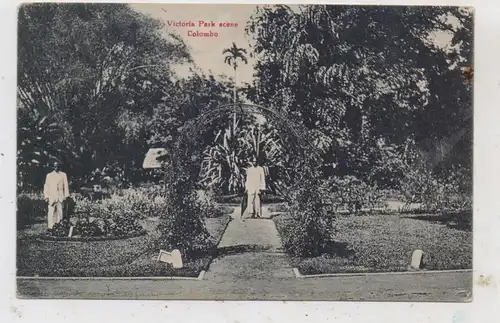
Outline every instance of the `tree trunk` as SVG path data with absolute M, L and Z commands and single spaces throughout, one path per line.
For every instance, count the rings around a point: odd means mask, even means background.
M 236 80 L 237 75 L 236 70 L 236 65 L 234 68 L 234 77 L 233 96 L 234 111 L 233 116 L 233 134 L 237 133 L 236 132 L 236 89 L 237 85 Z
M 256 157 L 258 161 L 260 154 L 260 144 L 261 132 L 260 125 L 259 123 L 257 130 L 257 138 Z

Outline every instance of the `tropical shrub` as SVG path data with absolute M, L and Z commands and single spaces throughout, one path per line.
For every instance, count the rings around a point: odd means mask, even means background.
M 384 195 L 384 191 L 380 190 L 376 185 L 371 185 L 353 176 L 347 175 L 348 176 L 338 177 L 335 176 L 322 182 L 321 187 L 325 201 L 332 206 L 333 210 L 336 210 L 344 208 L 353 213 L 359 212 L 363 208 L 373 208 L 379 205 L 381 200 Z
M 97 220 L 91 221 L 87 219 L 81 219 L 76 222 L 74 226 L 73 233 L 74 236 L 89 237 L 106 236 L 106 231 L 105 233 L 106 228 L 99 224 Z
M 97 236 L 101 235 L 108 236 L 118 236 L 141 232 L 143 227 L 138 223 L 140 219 L 157 216 L 161 215 L 167 207 L 167 203 L 164 197 L 160 195 L 161 189 L 156 188 L 124 189 L 120 194 L 113 194 L 111 198 L 95 201 L 85 198 L 79 198 L 75 197 L 75 212 L 78 216 L 78 220 L 75 224 L 74 234 L 82 236 Z
M 110 198 L 94 201 L 87 198 L 76 198 L 75 212 L 84 217 L 97 218 L 104 219 L 122 216 L 127 218 L 140 219 L 159 216 L 167 206 L 167 202 L 160 188 L 136 188 L 123 190 L 120 194 L 112 194 Z
M 421 203 L 421 210 L 430 211 L 449 210 L 456 211 L 472 209 L 472 183 L 464 174 L 464 170 L 452 170 L 448 176 L 444 178 L 440 178 L 434 174 L 431 170 L 421 167 L 410 169 L 406 172 L 401 184 L 404 200 L 407 204 L 414 203 Z
M 245 179 L 243 170 L 248 164 L 246 153 L 241 147 L 238 139 L 242 131 L 236 128 L 233 130 L 230 128 L 220 131 L 215 137 L 213 146 L 207 148 L 204 153 L 204 158 L 201 165 L 201 178 L 200 183 L 207 187 L 221 188 L 225 193 L 229 193 L 242 191 Z
M 200 183 L 209 188 L 220 188 L 226 194 L 239 193 L 244 190 L 245 176 L 245 170 L 250 164 L 250 158 L 257 156 L 261 165 L 266 172 L 268 189 L 275 192 L 281 190 L 288 178 L 285 169 L 285 163 L 287 159 L 283 143 L 279 136 L 278 131 L 272 128 L 267 124 L 259 127 L 252 123 L 244 123 L 243 120 L 236 123 L 237 128 L 233 131 L 229 128 L 220 131 L 216 136 L 213 144 L 205 149 L 201 170 L 201 178 Z
M 47 169 L 53 157 L 61 154 L 61 147 L 60 140 L 62 132 L 59 124 L 53 119 L 43 115 L 33 107 L 30 109 L 18 109 L 18 145 L 17 156 L 18 188 L 22 190 L 36 189 L 41 187 L 45 178 L 43 170 Z
M 130 208 L 139 215 L 136 215 L 141 218 L 156 217 L 160 215 L 167 206 L 167 201 L 164 194 L 165 191 L 163 186 L 153 186 L 146 188 L 139 188 L 127 189 L 123 191 L 120 197 L 116 199 L 130 204 Z
M 179 249 L 185 260 L 198 257 L 196 255 L 214 251 L 215 243 L 211 237 L 205 226 L 203 212 L 200 205 L 198 192 L 196 190 L 196 184 L 198 175 L 196 165 L 198 156 L 193 149 L 194 143 L 190 142 L 192 136 L 188 136 L 183 140 L 179 140 L 175 156 L 171 160 L 164 168 L 166 181 L 165 190 L 165 197 L 168 202 L 160 217 L 160 223 L 158 227 L 160 237 L 157 242 L 157 247 L 166 250 Z
M 372 143 L 371 150 L 372 154 L 371 159 L 367 168 L 367 174 L 366 179 L 372 183 L 376 183 L 379 188 L 386 189 L 399 189 L 400 182 L 403 177 L 406 170 L 406 160 L 405 149 L 406 145 L 402 145 L 388 144 L 384 138 L 380 138 Z
M 220 217 L 224 215 L 224 211 L 222 208 L 215 206 L 217 205 L 206 203 L 207 202 L 203 203 L 200 203 L 200 209 L 203 216 L 207 218 L 215 218 Z
M 283 244 L 288 253 L 294 256 L 304 257 L 309 256 L 317 256 L 328 251 L 328 245 L 332 242 L 335 226 L 336 219 L 334 213 L 329 212 L 325 204 L 322 199 L 318 181 L 313 178 L 307 178 L 302 184 L 301 182 L 290 196 L 289 207 L 289 217 L 282 224 L 280 230 Z
M 207 190 L 197 190 L 197 202 L 199 205 L 201 210 L 204 217 L 209 218 L 214 218 L 223 216 L 225 214 L 229 214 L 233 212 L 233 208 L 228 206 L 222 205 L 218 205 L 217 200 L 217 191 L 211 189 Z
M 203 219 L 203 211 L 196 199 L 194 192 L 182 189 L 168 195 L 169 199 L 169 204 L 167 209 L 162 213 L 161 222 L 157 229 L 161 232 L 161 239 L 159 242 L 159 247 L 166 250 L 179 249 L 184 256 L 188 259 L 198 253 L 206 252 L 215 248 L 215 243 L 207 231 Z

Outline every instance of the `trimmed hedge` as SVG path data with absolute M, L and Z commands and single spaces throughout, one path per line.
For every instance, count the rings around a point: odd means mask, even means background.
M 41 194 L 30 193 L 22 193 L 17 195 L 17 226 L 22 227 L 33 223 L 46 220 L 48 207 L 46 202 Z

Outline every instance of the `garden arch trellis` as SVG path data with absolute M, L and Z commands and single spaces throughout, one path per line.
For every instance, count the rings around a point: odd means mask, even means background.
M 170 157 L 174 168 L 174 173 L 176 167 L 187 167 L 194 154 L 192 148 L 196 146 L 197 141 L 206 129 L 206 126 L 230 114 L 235 113 L 242 115 L 248 114 L 265 116 L 266 120 L 271 120 L 280 126 L 280 130 L 285 130 L 279 134 L 281 137 L 286 136 L 294 142 L 297 146 L 298 151 L 301 153 L 298 159 L 301 161 L 301 171 L 295 176 L 295 180 L 300 180 L 305 176 L 311 176 L 312 174 L 306 170 L 315 170 L 320 166 L 319 161 L 321 160 L 319 152 L 313 144 L 312 140 L 304 127 L 290 117 L 274 109 L 260 105 L 244 103 L 232 103 L 218 106 L 204 112 L 197 117 L 187 122 L 184 126 L 182 132 L 178 138 L 175 148 Z

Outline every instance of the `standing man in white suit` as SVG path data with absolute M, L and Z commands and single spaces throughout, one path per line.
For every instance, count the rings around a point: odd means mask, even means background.
M 257 159 L 254 157 L 251 162 L 251 167 L 247 168 L 247 174 L 245 186 L 246 191 L 248 200 L 247 205 L 246 211 L 243 213 L 246 215 L 251 214 L 251 218 L 257 217 L 261 218 L 261 203 L 260 199 L 261 191 L 266 190 L 266 185 L 264 169 L 257 164 Z
M 63 218 L 63 212 L 64 202 L 69 196 L 69 192 L 67 176 L 64 172 L 60 171 L 60 166 L 58 162 L 53 163 L 53 171 L 47 175 L 44 187 L 44 194 L 45 200 L 48 204 L 48 228 L 51 229 L 53 228 L 54 224 L 59 223 Z

